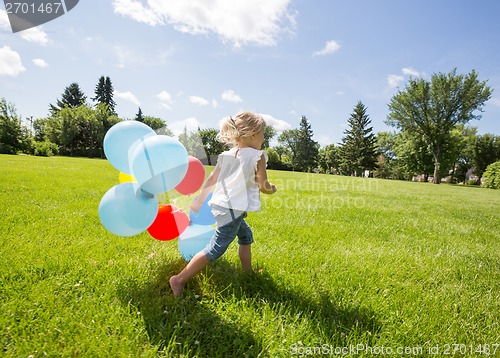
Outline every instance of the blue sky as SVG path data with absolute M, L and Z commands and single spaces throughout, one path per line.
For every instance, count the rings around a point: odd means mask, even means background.
M 309 119 L 317 141 L 322 145 L 340 142 L 348 119 L 356 103 L 361 100 L 365 104 L 375 132 L 390 130 L 384 123 L 388 114 L 387 105 L 398 88 L 402 89 L 412 75 L 430 79 L 431 73 L 456 71 L 465 74 L 474 69 L 494 90 L 492 98 L 485 105 L 482 120 L 469 123 L 484 133 L 500 134 L 500 2 L 496 0 L 467 1 L 463 0 L 348 0 L 141 0 L 82 0 L 75 8 L 63 16 L 41 26 L 13 34 L 4 7 L 0 4 L 0 96 L 15 104 L 19 116 L 39 118 L 47 116 L 49 103 L 55 103 L 69 83 L 77 82 L 90 100 L 100 76 L 109 76 L 114 86 L 117 113 L 123 118 L 133 118 L 140 107 L 145 115 L 161 117 L 174 132 L 198 128 L 217 128 L 220 120 L 241 110 L 251 110 L 262 114 L 278 131 L 297 128 L 302 114 Z

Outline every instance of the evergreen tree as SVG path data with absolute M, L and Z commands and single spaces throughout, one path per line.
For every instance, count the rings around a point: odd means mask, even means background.
M 111 81 L 109 76 L 105 77 L 101 75 L 95 89 L 95 97 L 91 99 L 99 103 L 103 103 L 107 105 L 109 110 L 111 114 L 116 114 L 115 109 L 116 104 L 113 98 L 113 93 L 114 89 Z
M 57 104 L 55 105 L 50 104 L 50 110 L 52 114 L 56 113 L 62 109 L 66 106 L 70 108 L 75 108 L 80 106 L 85 103 L 87 98 L 81 90 L 78 84 L 75 82 L 66 87 L 61 97 L 61 100 L 57 100 Z
M 364 170 L 375 170 L 377 159 L 376 138 L 374 133 L 372 133 L 373 128 L 369 126 L 371 121 L 366 113 L 366 108 L 360 100 L 355 107 L 353 112 L 348 120 L 349 128 L 345 131 L 341 146 L 342 166 L 347 175 L 352 175 L 361 176 Z
M 319 146 L 317 142 L 313 140 L 313 133 L 311 125 L 305 116 L 302 116 L 300 124 L 298 131 L 299 135 L 298 140 L 298 149 L 296 158 L 297 162 L 297 167 L 299 170 L 309 172 L 313 170 L 317 165 L 319 149 Z
M 135 120 L 140 122 L 144 122 L 145 117 L 144 116 L 142 111 L 140 107 L 139 106 L 138 113 L 136 115 Z

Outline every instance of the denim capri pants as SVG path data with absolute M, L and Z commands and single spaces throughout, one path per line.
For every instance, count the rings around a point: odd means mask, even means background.
M 247 215 L 247 213 L 242 211 L 238 211 L 217 206 L 213 208 L 212 213 L 213 211 L 216 221 L 216 226 L 215 233 L 203 251 L 209 261 L 214 261 L 222 255 L 224 254 L 230 244 L 235 238 L 237 236 L 239 245 L 251 245 L 254 241 L 251 229 L 244 219 Z

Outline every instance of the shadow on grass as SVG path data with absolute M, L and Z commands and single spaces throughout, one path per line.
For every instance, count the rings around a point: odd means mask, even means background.
M 325 292 L 319 293 L 319 299 L 314 300 L 303 294 L 278 285 L 268 273 L 249 275 L 242 273 L 240 268 L 220 259 L 212 264 L 202 273 L 188 284 L 181 299 L 175 299 L 167 285 L 167 278 L 181 270 L 186 265 L 182 259 L 161 267 L 145 285 L 140 285 L 133 281 L 124 282 L 118 291 L 121 300 L 142 315 L 151 344 L 157 347 L 159 353 L 167 355 L 178 355 L 208 357 L 248 356 L 250 357 L 267 355 L 264 347 L 268 345 L 253 333 L 250 328 L 227 317 L 221 316 L 219 310 L 214 307 L 224 301 L 245 300 L 258 315 L 259 308 L 266 304 L 278 315 L 286 314 L 284 321 L 291 319 L 313 321 L 312 327 L 316 335 L 329 339 L 318 344 L 329 344 L 333 346 L 347 346 L 346 337 L 375 337 L 380 330 L 380 325 L 375 318 L 373 312 L 354 307 L 341 307 L 339 303 L 343 299 Z M 213 295 L 203 296 L 201 282 L 207 279 Z M 290 352 L 290 341 L 282 352 Z

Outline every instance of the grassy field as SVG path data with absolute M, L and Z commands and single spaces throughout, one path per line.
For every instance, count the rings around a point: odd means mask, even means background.
M 155 357 L 160 356 L 211 357 L 327 355 L 370 356 L 386 354 L 471 356 L 485 354 L 500 357 L 500 192 L 481 188 L 269 171 L 269 178 L 279 187 L 276 195 L 263 197 L 263 211 L 248 216 L 256 241 L 253 247 L 254 267 L 263 271 L 251 277 L 241 272 L 235 244 L 222 257 L 190 282 L 183 297 L 175 300 L 166 285 L 167 278 L 185 267 L 175 241 L 163 242 L 152 239 L 147 232 L 131 238 L 117 237 L 107 232 L 100 224 L 96 209 L 103 194 L 118 182 L 118 173 L 107 161 L 58 157 L 52 158 L 0 155 L 0 356 L 13 357 L 75 356 L 80 357 Z

